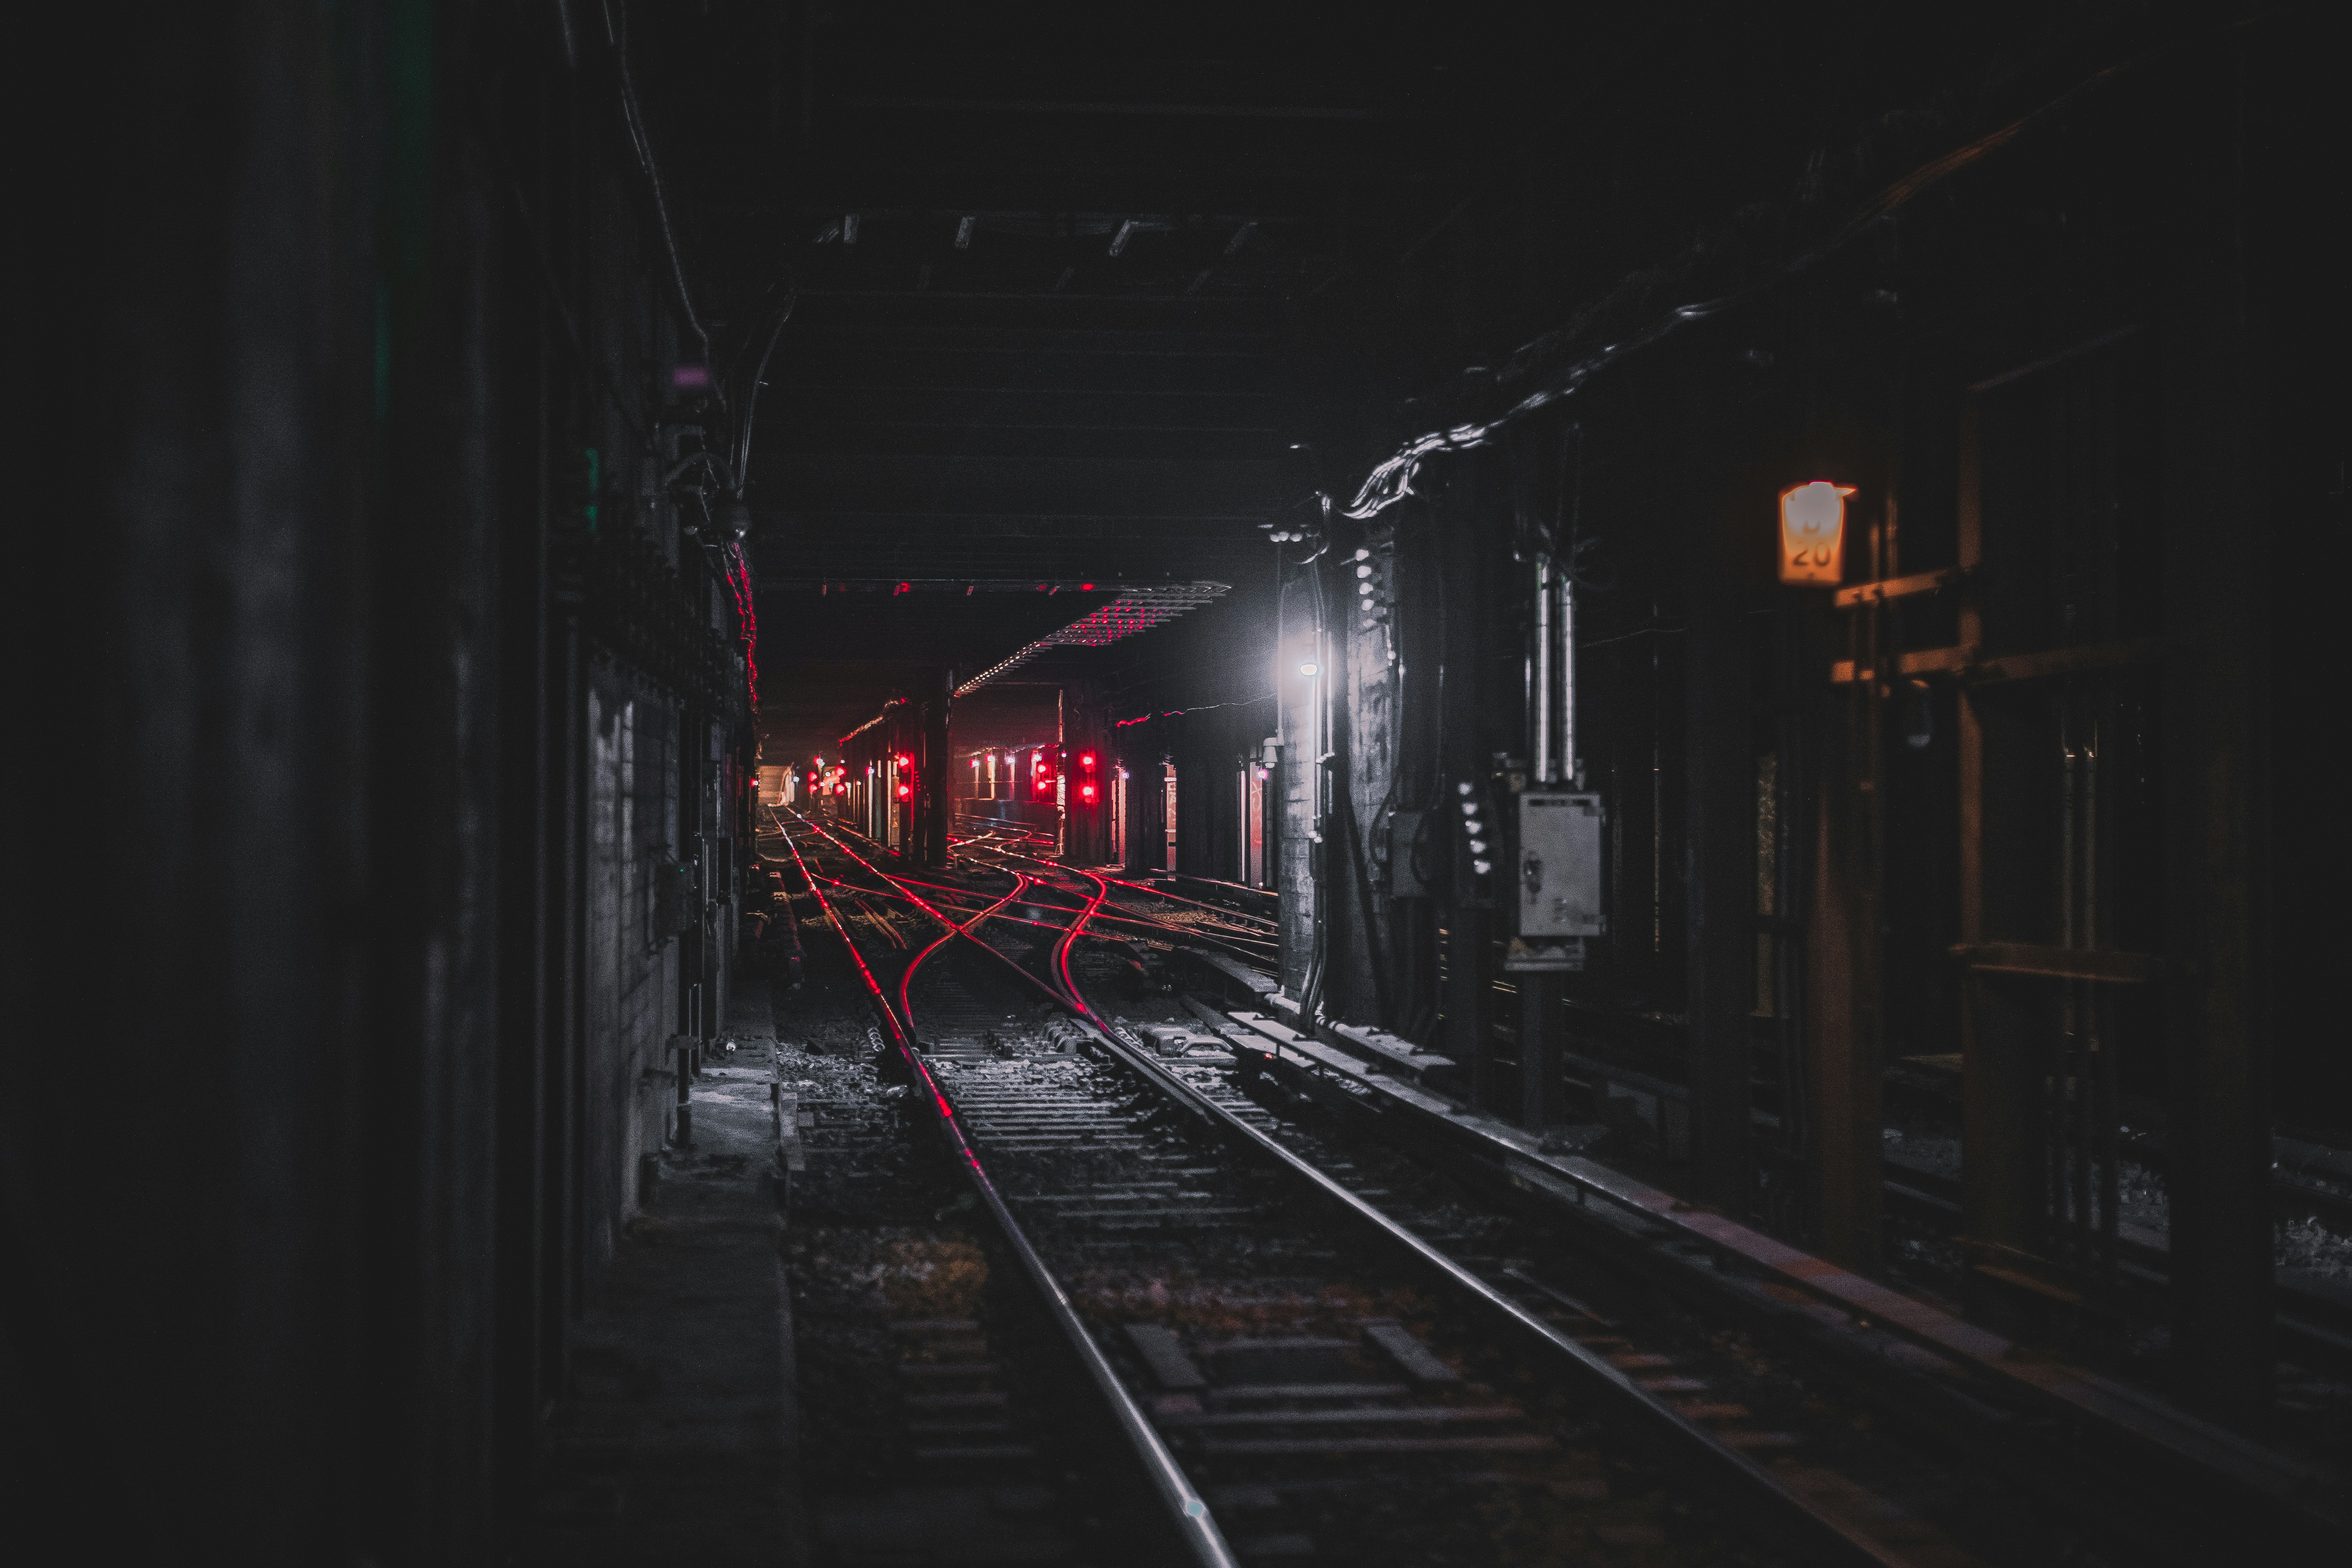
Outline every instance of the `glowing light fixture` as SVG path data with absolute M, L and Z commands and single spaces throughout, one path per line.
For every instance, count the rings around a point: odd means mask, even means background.
M 1780 582 L 1790 584 L 1834 586 L 1843 580 L 1843 542 L 1844 500 L 1855 489 L 1822 479 L 1791 487 L 1780 494 Z
M 1304 678 L 1312 679 L 1319 674 L 1319 666 L 1316 661 L 1307 660 L 1298 665 L 1298 673 Z

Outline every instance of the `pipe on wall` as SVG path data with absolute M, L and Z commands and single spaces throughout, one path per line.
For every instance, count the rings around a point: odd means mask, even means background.
M 1541 785 L 1576 784 L 1577 776 L 1574 688 L 1574 605 L 1571 583 L 1567 571 L 1546 555 L 1536 562 L 1534 632 L 1528 676 L 1531 712 L 1529 744 L 1535 779 Z
M 1548 785 L 1559 783 L 1554 740 L 1555 710 L 1553 700 L 1555 626 L 1554 622 L 1555 569 L 1548 554 L 1538 556 L 1535 564 L 1535 606 L 1533 650 L 1528 677 L 1533 706 L 1530 742 L 1537 782 Z
M 1557 732 L 1559 768 L 1554 780 L 1582 789 L 1582 776 L 1577 751 L 1575 682 L 1575 607 L 1572 580 L 1565 569 L 1555 569 L 1551 584 L 1555 604 L 1551 623 L 1557 647 L 1555 668 L 1559 688 Z

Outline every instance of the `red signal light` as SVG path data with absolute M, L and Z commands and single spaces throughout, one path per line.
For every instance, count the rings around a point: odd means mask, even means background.
M 1094 799 L 1097 792 L 1095 786 L 1091 784 L 1082 786 L 1082 797 L 1087 800 Z
M 1089 752 L 1082 754 L 1081 759 L 1082 765 L 1088 768 L 1092 768 L 1096 762 L 1095 754 Z
M 898 795 L 903 799 L 910 797 L 911 791 L 908 785 L 902 784 L 898 786 Z

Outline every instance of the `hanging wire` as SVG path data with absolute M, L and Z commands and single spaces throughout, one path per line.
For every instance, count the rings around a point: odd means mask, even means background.
M 787 297 L 775 320 L 744 395 L 744 405 L 740 430 L 735 445 L 734 470 L 736 481 L 731 493 L 740 501 L 749 482 L 749 468 L 753 421 L 759 394 L 768 364 L 784 327 L 790 320 L 797 304 L 798 294 L 795 289 Z
M 626 0 L 615 5 L 613 0 L 603 0 L 607 34 L 614 49 L 625 119 L 639 164 L 647 178 L 655 211 L 682 311 L 688 324 L 700 344 L 705 366 L 711 363 L 710 339 L 694 307 L 669 216 L 659 172 L 635 89 L 628 55 Z M 728 407 L 724 389 L 714 376 L 711 388 L 722 410 Z

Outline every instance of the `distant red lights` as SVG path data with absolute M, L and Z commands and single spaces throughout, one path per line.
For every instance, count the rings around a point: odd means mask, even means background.
M 902 783 L 898 786 L 897 793 L 898 797 L 902 799 L 910 798 L 911 793 L 910 786 Z

